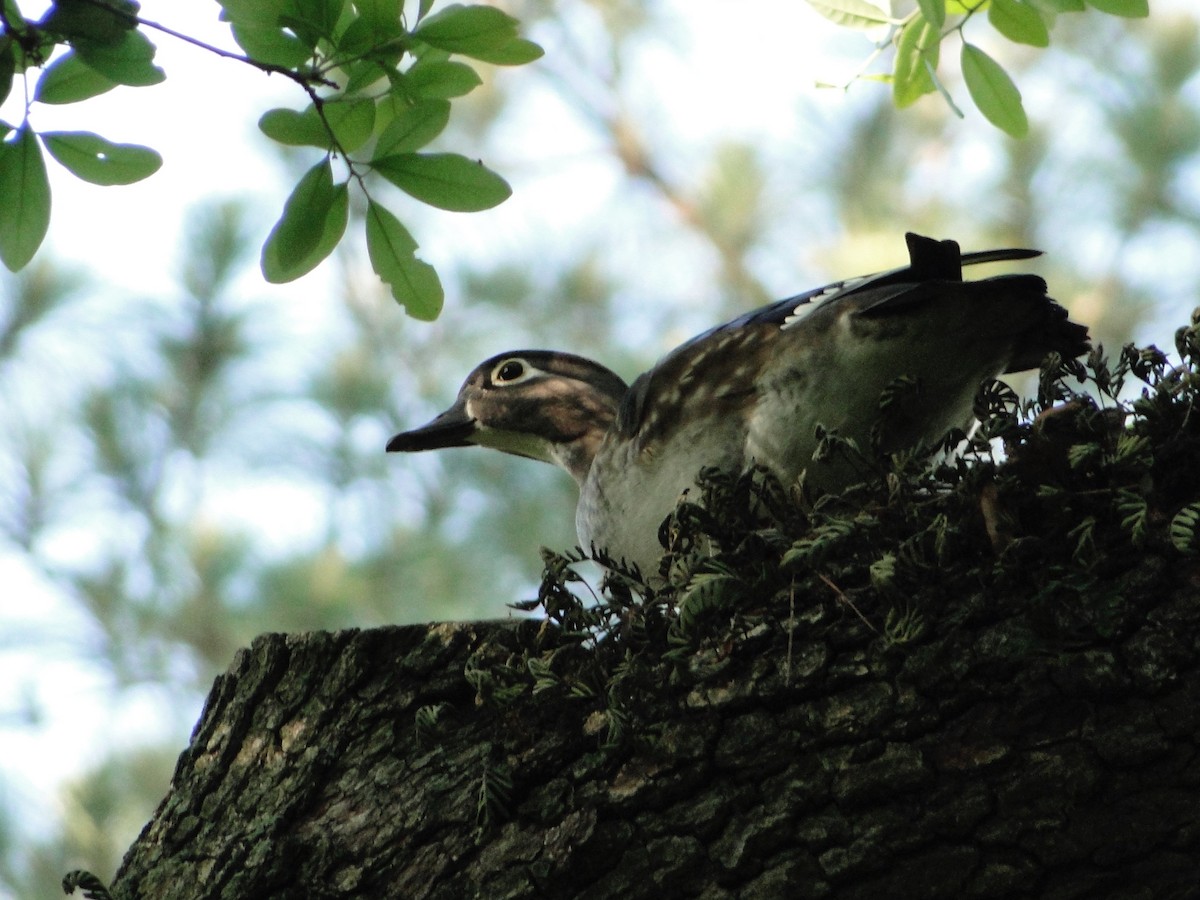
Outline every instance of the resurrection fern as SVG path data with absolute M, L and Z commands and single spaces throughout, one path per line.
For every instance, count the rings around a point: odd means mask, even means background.
M 430 744 L 439 727 L 441 716 L 449 708 L 449 704 L 443 702 L 419 707 L 415 712 L 414 733 L 414 739 L 419 747 L 424 747 Z
M 485 760 L 480 778 L 476 814 L 476 822 L 483 829 L 504 820 L 509 816 L 509 805 L 513 788 L 511 772 L 507 766 L 490 760 Z
M 544 614 L 544 624 L 513 651 L 473 661 L 468 675 L 483 701 L 504 704 L 534 693 L 560 692 L 601 708 L 607 717 L 606 746 L 626 740 L 641 711 L 653 706 L 764 628 L 782 631 L 803 626 L 803 610 L 834 604 L 854 627 L 893 652 L 904 652 L 946 629 L 995 613 L 996 597 L 1020 598 L 1033 630 L 1011 652 L 1032 652 L 1041 640 L 1120 636 L 1140 616 L 1127 585 L 1147 556 L 1178 559 L 1200 554 L 1200 314 L 1176 333 L 1176 361 L 1154 347 L 1124 346 L 1112 363 L 1099 347 L 1083 361 L 1048 357 L 1041 371 L 1036 396 L 1024 399 L 1000 381 L 984 384 L 975 403 L 979 424 L 969 436 L 959 431 L 928 451 L 885 451 L 921 385 L 900 379 L 881 398 L 881 420 L 865 449 L 821 428 L 819 454 L 848 460 L 863 480 L 839 494 L 811 496 L 802 481 L 784 486 L 760 468 L 739 474 L 706 469 L 660 528 L 663 557 L 655 580 L 594 548 L 542 553 L 546 569 L 536 598 L 515 607 Z M 608 570 L 600 589 L 593 589 L 573 567 L 588 560 L 597 561 Z
M 1172 545 L 1181 553 L 1194 556 L 1200 549 L 1200 540 L 1197 535 L 1200 530 L 1200 501 L 1189 504 L 1179 511 L 1172 520 L 1169 531 Z
M 83 870 L 73 870 L 65 875 L 62 880 L 63 893 L 72 897 L 83 898 L 83 900 L 114 900 L 113 896 L 101 880 L 89 871 Z

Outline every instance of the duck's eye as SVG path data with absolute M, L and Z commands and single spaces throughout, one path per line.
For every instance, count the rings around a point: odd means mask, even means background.
M 526 373 L 526 368 L 523 362 L 516 360 L 507 360 L 499 365 L 495 371 L 492 379 L 497 383 L 501 384 L 516 381 L 522 378 Z

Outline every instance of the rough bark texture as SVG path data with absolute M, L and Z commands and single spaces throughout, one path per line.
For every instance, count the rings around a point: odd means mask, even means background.
M 393 897 L 954 897 L 1193 897 L 1200 894 L 1200 581 L 1194 561 L 1151 557 L 1113 581 L 1129 608 L 1111 639 L 1045 638 L 1026 599 L 980 592 L 903 644 L 875 634 L 835 597 L 796 597 L 796 617 L 788 623 L 785 610 L 732 641 L 700 651 L 683 673 L 663 664 L 661 692 L 642 697 L 623 741 L 607 748 L 604 703 L 551 691 L 483 704 L 463 672 L 517 656 L 539 625 L 496 622 L 262 636 L 217 680 L 166 799 L 130 851 L 112 889 L 120 898 Z M 427 710 L 447 703 L 435 725 Z

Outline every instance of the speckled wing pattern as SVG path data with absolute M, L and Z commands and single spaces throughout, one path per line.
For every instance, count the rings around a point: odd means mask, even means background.
M 709 330 L 679 346 L 633 382 L 619 409 L 616 428 L 621 437 L 634 438 L 644 448 L 675 427 L 687 406 L 701 403 L 717 414 L 738 415 L 739 400 L 755 390 L 752 375 L 771 352 L 780 335 L 799 326 L 814 310 L 870 292 L 874 294 L 867 308 L 881 312 L 902 305 L 902 300 L 925 281 L 961 281 L 963 265 L 1027 259 L 1040 255 L 1040 251 L 1025 249 L 999 249 L 961 254 L 956 241 L 938 241 L 911 233 L 905 234 L 910 256 L 909 265 L 882 272 L 842 280 L 769 304 Z

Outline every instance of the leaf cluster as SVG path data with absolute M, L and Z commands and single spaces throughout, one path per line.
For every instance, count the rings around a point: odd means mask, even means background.
M 365 176 L 373 173 L 423 203 L 445 210 L 467 212 L 492 208 L 511 195 L 507 182 L 480 162 L 456 153 L 422 152 L 448 125 L 452 101 L 483 83 L 475 69 L 455 56 L 502 65 L 520 65 L 541 57 L 540 47 L 518 36 L 516 20 L 492 6 L 452 4 L 430 15 L 431 0 L 420 2 L 412 25 L 405 21 L 401 0 L 354 4 L 343 0 L 285 0 L 272 4 L 223 0 L 224 17 L 231 21 L 234 35 L 249 55 L 307 76 L 309 103 L 302 110 L 272 109 L 259 118 L 259 128 L 269 137 L 285 145 L 315 147 L 326 154 L 297 183 L 262 251 L 262 269 L 269 282 L 291 281 L 310 271 L 334 249 L 347 227 L 350 183 L 354 181 L 367 197 L 366 240 L 372 267 L 410 314 L 427 320 L 438 316 L 444 294 L 435 270 L 416 256 L 418 244 L 399 219 L 369 193 Z M 346 178 L 335 184 L 333 159 L 340 159 Z
M 956 115 L 962 115 L 938 73 L 943 41 L 954 33 L 960 38 L 960 69 L 969 94 L 979 111 L 995 126 L 1014 137 L 1024 137 L 1028 131 L 1028 122 L 1019 90 L 1006 69 L 976 43 L 967 39 L 964 28 L 970 20 L 985 12 L 990 28 L 1010 42 L 1042 49 L 1050 45 L 1050 33 L 1060 14 L 1083 12 L 1088 9 L 1128 18 L 1145 17 L 1149 15 L 1149 0 L 939 0 L 917 0 L 915 7 L 908 15 L 896 19 L 868 0 L 808 0 L 809 4 L 823 16 L 844 27 L 872 32 L 882 30 L 885 34 L 864 69 L 889 46 L 895 49 L 891 73 L 877 77 L 892 84 L 893 101 L 897 108 L 907 107 L 923 96 L 938 90 Z
M 124 0 L 57 0 L 39 21 L 28 21 L 13 0 L 4 0 L 0 20 L 0 104 L 9 97 L 17 74 L 26 78 L 25 119 L 17 125 L 0 120 L 0 194 L 5 200 L 5 215 L 0 218 L 0 261 L 13 272 L 25 267 L 41 244 L 49 227 L 51 200 L 45 153 L 78 178 L 97 185 L 125 185 L 147 178 L 159 169 L 163 160 L 155 150 L 139 145 L 113 142 L 89 131 L 34 131 L 28 116 L 33 101 L 56 106 L 94 98 L 120 85 L 145 86 L 160 83 L 166 76 L 153 62 L 155 46 L 137 26 L 138 4 Z M 41 69 L 35 81 L 29 73 Z
M 489 678 L 506 686 L 495 702 L 511 702 L 524 694 L 554 691 L 602 706 L 609 723 L 607 742 L 622 740 L 639 709 L 662 701 L 664 685 L 685 689 L 729 654 L 746 635 L 803 627 L 805 609 L 835 607 L 861 636 L 897 653 L 970 620 L 996 618 L 1001 602 L 1015 603 L 1032 630 L 1027 643 L 1013 646 L 1014 654 L 1057 643 L 1109 639 L 1135 626 L 1140 616 L 1136 578 L 1200 556 L 1200 308 L 1177 336 L 1178 364 L 1154 347 L 1125 346 L 1113 364 L 1097 349 L 1083 362 L 1050 356 L 1043 365 L 1037 396 L 1024 401 L 1000 381 L 985 385 L 976 402 L 981 424 L 969 437 L 958 431 L 933 450 L 884 453 L 886 428 L 864 449 L 826 432 L 824 451 L 854 459 L 864 480 L 840 493 L 810 497 L 802 483 L 784 486 L 760 469 L 737 475 L 710 469 L 700 473 L 697 496 L 683 499 L 661 527 L 664 556 L 654 579 L 597 551 L 543 552 L 545 571 L 537 598 L 514 606 L 546 616 L 539 631 L 528 630 L 523 654 L 492 662 Z M 610 571 L 599 591 L 593 591 L 573 566 L 585 560 L 597 560 Z M 883 404 L 897 403 L 896 391 Z
M 456 153 L 421 152 L 449 123 L 451 102 L 483 83 L 475 68 L 457 57 L 501 65 L 520 65 L 541 57 L 541 48 L 517 34 L 517 20 L 490 6 L 450 4 L 433 14 L 431 0 L 420 0 L 410 23 L 401 0 L 217 0 L 244 56 L 207 46 L 213 52 L 292 79 L 309 99 L 304 109 L 272 109 L 260 117 L 260 130 L 280 144 L 316 148 L 325 154 L 297 183 L 261 253 L 263 275 L 272 282 L 291 281 L 310 271 L 335 249 L 348 224 L 350 182 L 355 182 L 367 197 L 366 238 L 373 269 L 414 317 L 432 320 L 440 310 L 444 293 L 435 270 L 416 257 L 417 243 L 398 218 L 368 193 L 366 176 L 373 173 L 421 202 L 450 211 L 479 211 L 498 205 L 512 193 L 506 182 L 480 162 Z M 146 31 L 155 30 L 200 46 L 201 42 L 139 17 L 139 5 L 131 0 L 56 0 L 41 20 L 29 21 L 14 0 L 1 0 L 0 15 L 0 103 L 8 97 L 17 74 L 26 80 L 25 116 L 16 124 L 0 121 L 0 195 L 5 198 L 6 214 L 0 221 L 0 259 L 13 272 L 26 266 L 41 244 L 50 224 L 51 197 L 43 150 L 76 176 L 100 185 L 128 184 L 148 177 L 162 165 L 158 152 L 140 145 L 120 144 L 84 131 L 36 132 L 30 119 L 33 103 L 66 104 L 87 100 L 121 85 L 149 86 L 166 79 Z M 335 183 L 333 160 L 340 159 L 342 179 Z

